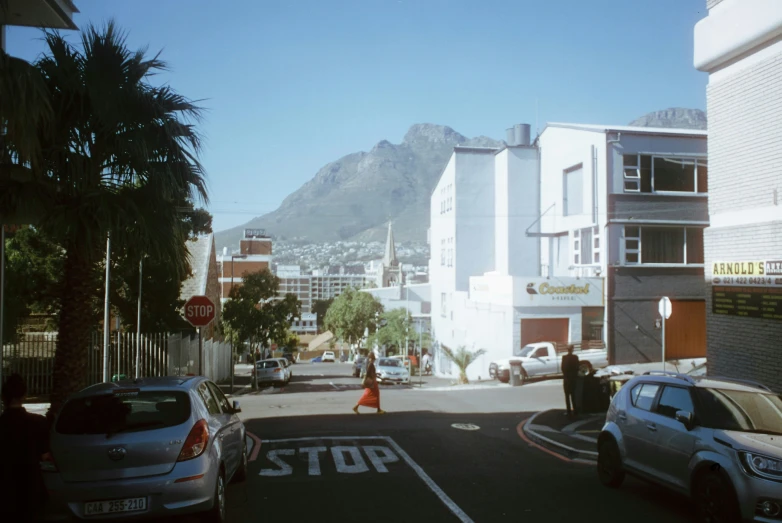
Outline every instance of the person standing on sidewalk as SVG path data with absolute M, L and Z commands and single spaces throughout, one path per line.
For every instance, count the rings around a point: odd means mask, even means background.
M 374 363 L 376 357 L 374 352 L 370 352 L 367 358 L 365 373 L 362 383 L 364 387 L 364 393 L 352 410 L 359 415 L 359 406 L 363 406 L 377 409 L 377 414 L 386 414 L 380 407 L 379 386 L 377 380 L 376 369 Z
M 571 417 L 576 414 L 574 394 L 578 376 L 580 361 L 577 355 L 573 354 L 574 346 L 571 344 L 567 346 L 567 354 L 562 357 L 561 368 L 563 375 L 563 385 L 566 402 L 567 415 Z
M 4 521 L 24 523 L 36 522 L 47 496 L 40 470 L 40 459 L 48 450 L 49 421 L 43 416 L 26 412 L 22 403 L 27 391 L 25 380 L 18 374 L 11 374 L 2 386 L 2 400 L 5 408 L 0 418 L 0 486 L 0 506 L 9 519 L 4 518 Z

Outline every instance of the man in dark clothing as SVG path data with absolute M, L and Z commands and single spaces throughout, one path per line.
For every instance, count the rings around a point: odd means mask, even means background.
M 579 369 L 580 361 L 577 355 L 573 354 L 574 347 L 571 343 L 567 348 L 568 353 L 562 357 L 561 367 L 564 378 L 563 384 L 566 401 L 567 415 L 571 416 L 576 413 L 574 395 Z
M 23 378 L 17 374 L 11 374 L 2 386 L 2 400 L 5 408 L 0 418 L 0 505 L 3 511 L 5 521 L 28 523 L 36 521 L 47 496 L 40 470 L 40 459 L 48 450 L 48 421 L 44 416 L 28 413 L 22 405 L 26 392 L 26 385 Z

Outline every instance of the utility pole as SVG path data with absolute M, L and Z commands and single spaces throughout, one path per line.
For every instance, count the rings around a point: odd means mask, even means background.
M 103 381 L 107 383 L 110 379 L 109 357 L 110 335 L 110 316 L 109 312 L 110 304 L 110 256 L 111 250 L 110 233 L 107 233 L 106 261 L 105 280 L 105 292 L 104 315 L 104 337 L 103 360 Z

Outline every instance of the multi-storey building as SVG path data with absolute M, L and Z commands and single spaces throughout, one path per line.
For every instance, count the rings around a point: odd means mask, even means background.
M 221 275 L 220 280 L 222 291 L 222 301 L 228 300 L 232 286 L 241 285 L 243 274 L 261 271 L 270 267 L 272 258 L 272 238 L 262 229 L 245 229 L 243 237 L 240 241 L 240 248 L 238 253 L 228 254 L 226 249 L 220 259 L 221 263 Z
M 430 274 L 433 336 L 437 344 L 455 348 L 461 345 L 489 351 L 468 370 L 471 377 L 487 376 L 489 361 L 510 356 L 514 348 L 536 341 L 607 343 L 611 363 L 661 361 L 662 352 L 657 305 L 663 295 L 673 299 L 673 314 L 666 326 L 666 359 L 704 356 L 705 352 L 705 288 L 703 284 L 702 233 L 708 222 L 706 190 L 706 133 L 702 131 L 562 124 L 549 124 L 533 144 L 529 141 L 529 126 L 516 126 L 509 135 L 509 146 L 501 150 L 456 148 L 432 196 Z M 439 357 L 440 372 L 451 373 L 448 363 Z
M 780 194 L 782 153 L 782 39 L 782 8 L 777 0 L 707 0 L 708 15 L 695 26 L 694 66 L 710 74 L 707 90 L 710 165 L 709 198 L 710 227 L 705 231 L 705 280 L 708 287 L 707 302 L 708 362 L 709 373 L 759 381 L 782 393 L 782 359 L 779 352 L 779 341 L 782 337 L 782 211 Z

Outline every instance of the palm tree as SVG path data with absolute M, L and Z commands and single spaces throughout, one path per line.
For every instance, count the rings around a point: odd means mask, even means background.
M 54 31 L 45 33 L 48 52 L 33 64 L 43 82 L 51 117 L 50 125 L 39 125 L 34 146 L 27 145 L 30 157 L 15 156 L 17 166 L 25 167 L 26 178 L 0 177 L 0 208 L 3 220 L 32 223 L 57 239 L 66 252 L 57 349 L 53 369 L 52 412 L 56 413 L 68 395 L 86 386 L 90 330 L 97 324 L 94 303 L 107 234 L 118 244 L 134 247 L 137 252 L 170 260 L 172 272 L 187 270 L 186 232 L 179 211 L 195 199 L 207 202 L 204 172 L 198 160 L 200 139 L 192 123 L 200 118 L 200 108 L 166 86 L 152 86 L 149 77 L 167 67 L 157 56 L 147 59 L 145 50 L 131 51 L 113 21 L 101 29 L 90 26 L 82 34 L 79 50 Z M 26 128 L 15 120 L 6 137 L 11 152 L 21 148 L 17 140 L 25 137 Z M 8 120 L 19 115 L 3 113 Z M 4 77 L 0 85 L 13 82 Z
M 469 383 L 466 372 L 467 368 L 481 356 L 486 353 L 486 349 L 480 349 L 476 351 L 468 351 L 465 346 L 461 346 L 454 351 L 446 346 L 441 346 L 441 348 L 448 359 L 456 365 L 460 369 L 459 382 L 461 384 L 465 384 Z

